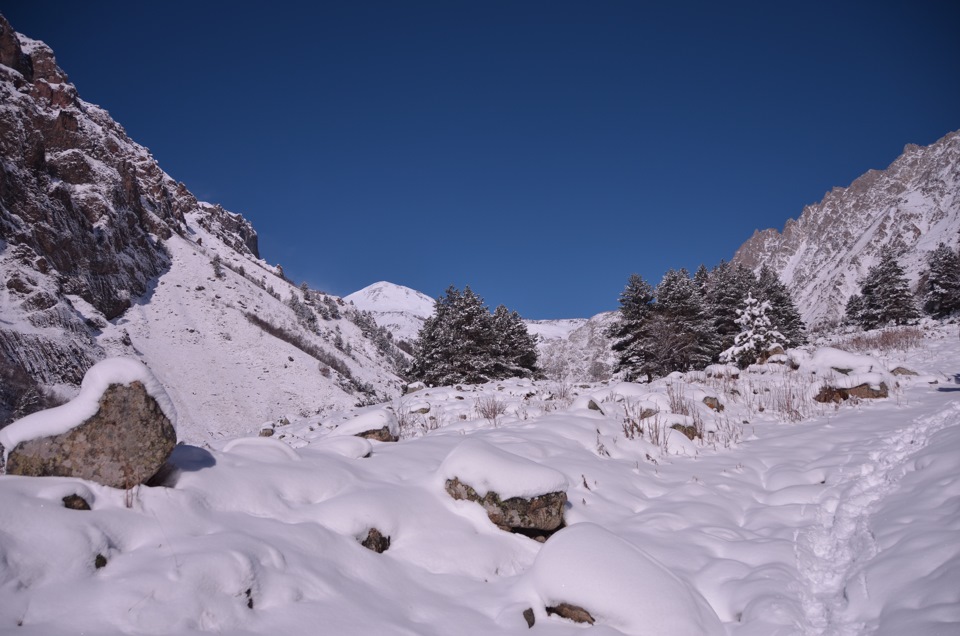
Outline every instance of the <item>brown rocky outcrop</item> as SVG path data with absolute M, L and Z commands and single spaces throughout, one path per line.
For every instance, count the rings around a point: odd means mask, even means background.
M 502 530 L 528 535 L 534 538 L 544 539 L 564 525 L 563 512 L 567 499 L 566 492 L 552 492 L 530 498 L 515 497 L 504 500 L 495 492 L 489 492 L 481 497 L 474 488 L 455 478 L 446 481 L 445 488 L 448 494 L 455 499 L 473 501 L 479 503 L 487 513 L 490 520 Z
M 383 553 L 389 549 L 391 542 L 390 536 L 385 536 L 376 528 L 370 528 L 366 537 L 361 543 L 362 546 L 377 553 Z
M 880 383 L 875 389 L 870 385 L 865 383 L 851 388 L 843 388 L 828 386 L 823 386 L 820 391 L 813 399 L 822 403 L 838 403 L 847 400 L 851 397 L 865 399 L 876 399 L 888 397 L 888 386 L 884 383 Z
M 578 623 L 594 624 L 595 620 L 591 614 L 582 607 L 566 603 L 560 603 L 555 606 L 546 607 L 546 611 L 548 615 L 556 615 Z
M 356 437 L 360 437 L 366 439 L 384 442 L 396 442 L 400 439 L 393 434 L 388 426 L 384 426 L 384 427 L 361 432 L 356 434 Z
M 22 442 L 9 451 L 6 467 L 7 474 L 29 476 L 63 476 L 87 479 L 116 488 L 128 488 L 147 481 L 161 468 L 176 444 L 176 432 L 156 401 L 139 381 L 126 385 L 114 384 L 109 386 L 100 399 L 97 413 L 66 433 Z

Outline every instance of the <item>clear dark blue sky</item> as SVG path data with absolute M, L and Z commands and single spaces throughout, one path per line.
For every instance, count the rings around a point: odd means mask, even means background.
M 28 1 L 0 2 L 0 8 L 17 30 L 51 45 L 84 99 L 102 105 L 179 180 L 199 197 L 248 216 L 260 233 L 261 254 L 296 280 L 341 295 L 385 279 L 437 296 L 449 285 L 470 285 L 493 306 L 501 302 L 530 318 L 581 317 L 616 307 L 618 294 L 632 271 L 656 284 L 666 269 L 727 260 L 756 228 L 780 227 L 834 186 L 845 186 L 867 169 L 887 167 L 907 143 L 928 144 L 960 126 L 960 3 L 956 2 L 567 2 L 557 1 L 319 2 L 311 8 L 291 9 L 283 4 Z

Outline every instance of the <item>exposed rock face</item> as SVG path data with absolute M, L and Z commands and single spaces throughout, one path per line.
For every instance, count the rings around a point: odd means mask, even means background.
M 554 492 L 530 498 L 516 497 L 502 500 L 497 493 L 491 491 L 482 497 L 470 486 L 456 478 L 445 481 L 446 490 L 454 499 L 474 501 L 483 506 L 490 520 L 502 530 L 537 536 L 552 533 L 563 526 L 563 510 L 567 500 L 566 492 Z
M 368 532 L 367 536 L 361 543 L 362 546 L 377 553 L 382 553 L 388 550 L 391 542 L 391 538 L 382 534 L 377 528 L 371 528 Z
M 901 366 L 899 366 L 891 370 L 891 374 L 895 375 L 908 376 L 918 376 L 919 374 L 914 371 Z
M 594 624 L 595 620 L 591 614 L 583 608 L 578 606 L 566 603 L 561 603 L 555 606 L 551 606 L 546 608 L 547 613 L 551 615 L 557 615 L 578 623 Z
M 863 384 L 850 388 L 840 388 L 828 386 L 824 386 L 814 398 L 817 401 L 823 403 L 836 403 L 847 400 L 851 397 L 866 399 L 876 399 L 888 397 L 888 386 L 884 383 L 880 383 L 878 387 L 874 388 L 867 384 Z
M 707 396 L 702 399 L 703 403 L 711 409 L 721 412 L 725 409 L 724 405 L 720 402 L 718 398 L 714 396 Z
M 797 220 L 788 220 L 782 232 L 771 229 L 756 232 L 737 252 L 732 261 L 756 270 L 765 264 L 780 274 L 780 278 L 790 289 L 804 320 L 811 326 L 835 320 L 842 316 L 847 298 L 859 290 L 857 282 L 876 261 L 880 248 L 890 245 L 902 253 L 900 261 L 911 281 L 918 281 L 927 255 L 941 241 L 954 245 L 960 225 L 960 135 L 959 131 L 948 134 L 928 147 L 906 146 L 902 154 L 884 171 L 870 170 L 846 188 L 834 188 L 819 203 L 807 206 Z
M 9 452 L 6 468 L 7 474 L 29 476 L 63 476 L 87 479 L 116 488 L 128 488 L 146 481 L 160 469 L 176 444 L 176 432 L 154 398 L 150 396 L 142 384 L 136 381 L 128 385 L 111 384 L 101 397 L 98 412 L 88 420 L 64 434 L 27 441 L 19 444 Z
M 384 442 L 396 442 L 399 438 L 393 434 L 388 426 L 381 427 L 383 428 L 364 431 L 356 434 L 356 436 L 361 438 Z

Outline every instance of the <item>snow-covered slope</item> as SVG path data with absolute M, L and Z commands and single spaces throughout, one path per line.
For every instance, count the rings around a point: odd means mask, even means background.
M 76 394 L 85 370 L 109 354 L 134 355 L 145 361 L 169 390 L 180 416 L 180 439 L 196 443 L 257 429 L 260 422 L 285 415 L 302 416 L 395 394 L 400 383 L 393 370 L 398 353 L 340 299 L 297 288 L 258 255 L 256 230 L 240 215 L 197 200 L 186 187 L 165 174 L 147 150 L 133 141 L 105 110 L 81 100 L 45 44 L 15 33 L 0 15 L 0 272 L 6 284 L 0 287 L 0 424 L 35 404 L 36 386 L 57 389 L 64 398 Z M 222 261 L 222 274 L 215 276 L 214 257 Z
M 344 301 L 353 303 L 359 310 L 370 311 L 378 325 L 386 328 L 398 340 L 414 341 L 425 320 L 433 314 L 435 301 L 428 296 L 411 288 L 387 282 L 381 281 L 345 296 Z
M 549 378 L 570 382 L 589 382 L 605 380 L 610 378 L 615 360 L 610 341 L 605 333 L 617 316 L 617 312 L 605 312 L 586 319 L 524 321 L 530 334 L 538 336 L 538 349 L 540 366 Z
M 819 203 L 807 206 L 797 220 L 788 220 L 782 233 L 772 229 L 757 232 L 739 248 L 733 260 L 755 270 L 766 264 L 773 268 L 790 289 L 805 321 L 812 326 L 837 320 L 842 314 L 847 299 L 859 290 L 858 281 L 877 260 L 880 249 L 889 245 L 902 254 L 900 261 L 911 281 L 917 282 L 926 263 L 926 256 L 941 242 L 956 246 L 960 226 L 960 135 L 959 131 L 948 134 L 927 148 L 908 144 L 902 155 L 883 171 L 871 170 L 845 188 L 835 188 Z
M 908 366 L 928 377 L 904 377 L 888 399 L 822 406 L 803 397 L 812 377 L 774 364 L 745 372 L 740 379 L 692 373 L 647 384 L 575 386 L 564 396 L 555 382 L 507 381 L 474 387 L 426 389 L 391 403 L 404 438 L 396 444 L 354 438 L 357 420 L 386 421 L 387 404 L 333 413 L 281 425 L 273 437 L 223 440 L 206 449 L 179 445 L 172 458 L 180 473 L 165 487 L 120 491 L 75 479 L 0 477 L 0 632 L 29 635 L 150 633 L 317 634 L 434 635 L 611 635 L 735 636 L 956 634 L 960 626 L 960 405 L 952 378 L 960 352 L 955 332 L 930 327 L 919 349 L 873 353 L 872 367 Z M 458 474 L 521 490 L 566 487 L 565 528 L 542 543 L 497 529 L 477 503 L 450 499 L 443 480 Z M 588 628 L 547 612 L 563 602 L 589 611 L 596 624 Z M 709 441 L 692 441 L 668 426 L 701 420 Z M 372 527 L 391 539 L 381 555 L 361 545 Z M 80 494 L 93 508 L 83 513 L 63 508 L 63 497 Z M 704 396 L 717 395 L 726 408 L 720 414 L 701 403 Z M 495 449 L 500 462 L 494 471 L 477 449 Z M 506 407 L 500 416 L 491 415 L 491 401 Z M 641 420 L 645 408 L 659 413 Z

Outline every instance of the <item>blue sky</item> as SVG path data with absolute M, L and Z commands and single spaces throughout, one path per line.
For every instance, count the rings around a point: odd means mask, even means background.
M 205 3 L 30 2 L 0 4 L 15 29 L 51 45 L 84 99 L 107 108 L 135 140 L 149 148 L 165 170 L 199 196 L 250 218 L 260 234 L 261 255 L 282 266 L 290 279 L 344 295 L 378 280 L 389 280 L 437 296 L 449 285 L 469 285 L 492 306 L 503 303 L 529 318 L 585 317 L 612 308 L 631 271 L 657 283 L 665 270 L 727 260 L 755 229 L 781 226 L 834 186 L 846 186 L 865 170 L 886 168 L 908 143 L 929 144 L 960 125 L 960 4 L 954 2 L 654 3 L 638 2 L 319 2 L 311 8 Z

